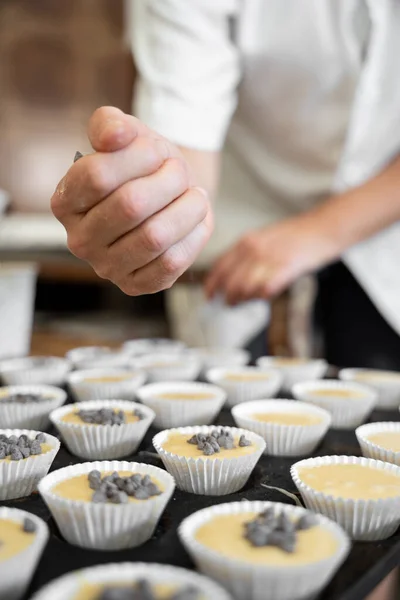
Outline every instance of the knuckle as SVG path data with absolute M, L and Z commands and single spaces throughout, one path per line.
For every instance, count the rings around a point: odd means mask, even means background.
M 171 172 L 174 182 L 176 186 L 182 193 L 189 188 L 189 174 L 187 162 L 182 158 L 171 158 L 167 160 L 166 168 Z
M 167 156 L 167 152 L 166 148 L 167 142 L 163 142 L 142 136 L 137 138 L 134 142 L 137 150 L 145 164 L 146 170 L 149 174 L 157 171 L 164 162 Z
M 158 254 L 164 251 L 167 243 L 166 237 L 167 235 L 167 231 L 165 227 L 161 222 L 154 220 L 150 221 L 150 220 L 143 225 L 142 230 L 142 238 L 145 249 L 151 253 L 156 253 Z
M 93 269 L 99 278 L 107 280 L 112 280 L 112 276 L 113 270 L 111 266 L 107 263 L 98 263 L 100 264 L 92 265 Z
M 70 233 L 68 236 L 67 243 L 68 247 L 72 254 L 79 258 L 84 260 L 88 260 L 90 253 L 90 245 L 83 235 L 79 234 Z
M 144 207 L 145 203 L 138 186 L 131 185 L 127 185 L 122 188 L 119 193 L 120 196 L 118 202 L 120 211 L 122 217 L 130 222 L 139 222 L 143 219 L 144 213 Z
M 187 267 L 187 261 L 183 253 L 174 252 L 172 249 L 163 254 L 160 259 L 163 271 L 167 276 L 172 276 L 177 278 Z M 171 285 L 175 282 L 172 280 Z
M 86 187 L 92 191 L 95 195 L 102 196 L 109 190 L 110 185 L 107 174 L 107 171 L 104 165 L 98 160 L 98 156 L 91 157 L 87 157 L 84 163 L 80 161 L 76 165 L 85 170 L 84 171 L 84 176 Z

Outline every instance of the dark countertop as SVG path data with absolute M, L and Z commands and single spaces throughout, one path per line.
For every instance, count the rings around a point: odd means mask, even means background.
M 263 455 L 245 488 L 239 492 L 228 496 L 216 497 L 198 496 L 176 490 L 151 540 L 140 547 L 134 549 L 114 552 L 92 551 L 71 546 L 62 539 L 45 505 L 37 493 L 27 498 L 0 503 L 0 504 L 27 510 L 43 518 L 49 524 L 51 536 L 36 573 L 27 598 L 35 591 L 52 579 L 72 570 L 102 563 L 128 561 L 160 562 L 192 568 L 191 560 L 179 542 L 177 535 L 177 527 L 186 516 L 209 505 L 243 499 L 291 502 L 289 498 L 279 492 L 262 488 L 262 482 L 294 492 L 296 489 L 290 477 L 290 467 L 298 458 L 278 458 Z M 389 539 L 381 542 L 356 542 L 347 560 L 330 584 L 321 595 L 322 600 L 363 600 L 391 570 L 400 564 L 400 533 L 396 534 Z M 359 455 L 360 451 L 353 431 L 330 430 L 316 455 L 335 454 Z M 82 461 L 70 455 L 63 445 L 53 464 L 52 470 Z M 399 412 L 374 412 L 371 421 L 400 420 Z M 158 459 L 139 452 L 131 460 L 163 466 Z M 156 430 L 150 429 L 139 451 L 153 451 L 151 440 Z M 217 423 L 225 425 L 233 424 L 229 411 L 223 411 Z

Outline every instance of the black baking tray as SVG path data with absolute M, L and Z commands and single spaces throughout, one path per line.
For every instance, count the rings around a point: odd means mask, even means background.
M 2 505 L 24 509 L 41 517 L 48 523 L 51 535 L 25 600 L 29 599 L 34 592 L 51 580 L 73 570 L 103 563 L 133 561 L 156 562 L 194 569 L 193 563 L 179 541 L 176 529 L 183 519 L 197 510 L 215 504 L 240 500 L 266 500 L 293 503 L 288 497 L 279 492 L 263 488 L 260 484 L 264 483 L 285 489 L 293 493 L 297 492 L 290 476 L 290 466 L 300 458 L 281 458 L 262 456 L 247 484 L 240 492 L 220 497 L 200 496 L 176 490 L 164 513 L 152 538 L 142 546 L 129 550 L 111 552 L 87 550 L 72 546 L 64 541 L 46 506 L 37 493 L 26 498 L 0 503 Z M 355 542 L 348 558 L 329 585 L 321 594 L 320 598 L 324 600 L 363 600 L 400 562 L 400 532 L 381 542 Z M 353 431 L 330 430 L 315 455 L 360 455 L 360 449 Z M 154 452 L 151 439 L 157 430 L 151 427 L 137 453 L 129 458 L 134 461 L 147 463 L 162 467 L 161 461 L 149 454 Z M 82 461 L 68 452 L 63 444 L 54 461 L 51 471 Z M 371 421 L 400 421 L 400 412 L 376 411 L 371 416 Z M 234 425 L 229 411 L 223 410 L 216 423 L 223 425 Z

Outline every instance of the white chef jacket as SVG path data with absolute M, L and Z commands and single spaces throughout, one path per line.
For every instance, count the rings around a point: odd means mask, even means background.
M 216 207 L 217 224 L 213 252 L 220 252 L 247 231 L 308 209 L 332 194 L 361 184 L 383 169 L 400 151 L 400 0 L 128 0 L 134 56 L 140 73 L 134 110 L 148 125 L 178 144 L 195 149 L 213 151 L 224 149 L 223 174 Z M 343 258 L 388 322 L 400 333 L 400 224 L 395 225 L 346 252 Z

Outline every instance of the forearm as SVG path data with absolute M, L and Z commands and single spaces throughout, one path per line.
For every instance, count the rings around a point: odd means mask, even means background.
M 304 215 L 304 218 L 313 220 L 327 240 L 334 258 L 340 255 L 351 246 L 370 237 L 394 223 L 400 219 L 400 156 L 398 156 L 387 168 L 375 177 L 359 187 L 330 198 Z
M 184 157 L 192 169 L 198 185 L 207 190 L 210 195 L 211 199 L 215 198 L 219 180 L 220 172 L 220 152 L 201 151 L 185 147 L 179 147 Z

